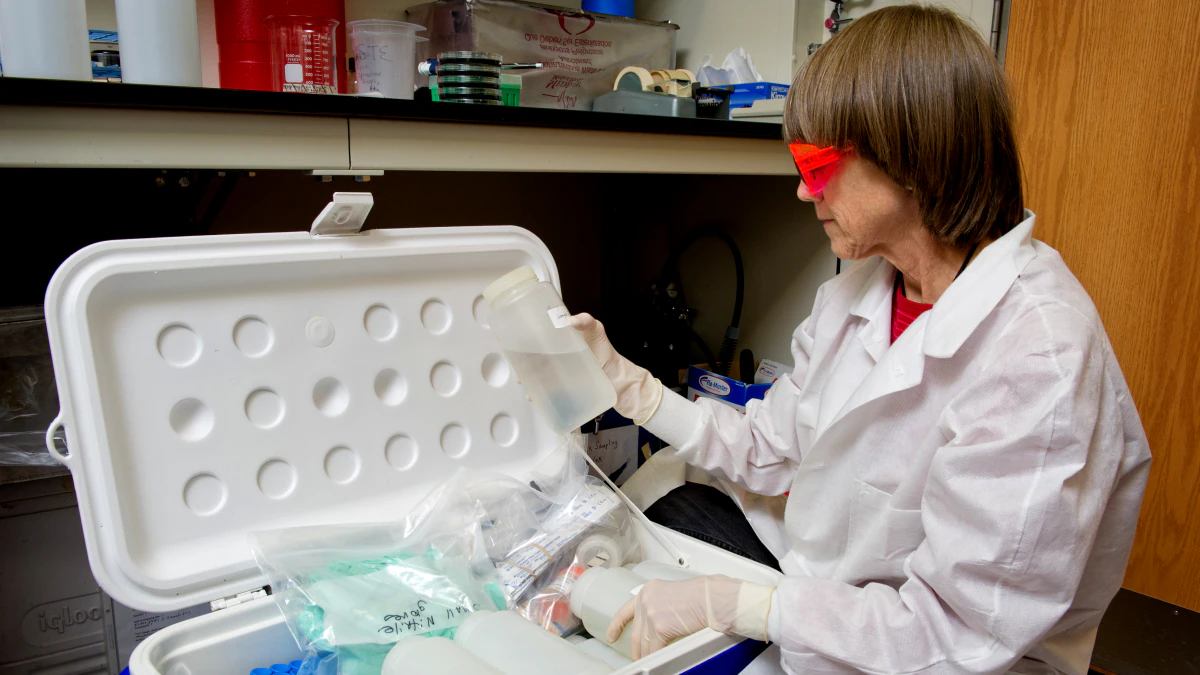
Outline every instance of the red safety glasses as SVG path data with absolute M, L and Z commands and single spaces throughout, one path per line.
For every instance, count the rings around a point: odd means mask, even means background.
M 797 168 L 809 190 L 813 194 L 819 194 L 824 188 L 832 176 L 839 160 L 844 154 L 832 147 L 820 148 L 816 146 L 797 142 L 788 144 Z

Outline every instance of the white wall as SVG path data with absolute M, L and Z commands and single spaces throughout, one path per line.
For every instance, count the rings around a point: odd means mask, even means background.
M 661 21 L 670 21 L 680 26 L 677 36 L 677 67 L 696 71 L 704 54 L 712 54 L 714 65 L 719 67 L 727 53 L 740 46 L 749 51 L 760 73 L 766 81 L 790 83 L 795 67 L 793 60 L 793 31 L 797 0 L 645 0 L 637 0 L 636 5 L 637 18 Z M 799 2 L 818 2 L 818 0 L 799 0 Z
M 827 41 L 830 35 L 823 25 L 834 6 L 827 0 L 637 0 L 636 9 L 638 18 L 675 23 L 681 27 L 677 39 L 678 67 L 696 71 L 704 54 L 710 54 L 718 67 L 725 55 L 738 46 L 747 48 L 764 80 L 789 83 L 796 70 L 807 58 L 808 44 Z M 972 23 L 989 42 L 994 0 L 936 0 L 932 3 L 946 6 Z M 844 5 L 842 17 L 859 18 L 869 12 L 886 6 L 917 2 L 922 0 L 851 0 Z M 381 0 L 357 0 L 363 2 Z
M 872 11 L 889 6 L 907 4 L 930 4 L 946 7 L 971 23 L 983 36 L 986 41 L 990 42 L 994 0 L 855 0 L 844 3 L 842 18 L 859 18 Z M 830 35 L 824 28 L 823 23 L 831 11 L 833 4 L 827 0 L 796 0 L 802 4 L 819 4 L 824 7 L 817 23 L 821 34 L 821 41 L 829 39 Z M 802 58 L 807 52 L 800 52 Z
M 88 28 L 100 30 L 117 30 L 115 8 L 115 4 L 114 0 L 87 0 L 85 2 Z

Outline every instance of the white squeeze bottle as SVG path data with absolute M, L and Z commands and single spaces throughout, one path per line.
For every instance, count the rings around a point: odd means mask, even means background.
M 612 407 L 616 400 L 615 391 L 593 356 L 581 334 L 569 325 L 570 314 L 551 283 L 539 281 L 533 268 L 526 266 L 510 272 L 488 286 L 482 294 L 491 307 L 488 322 L 515 373 L 540 414 L 553 429 L 561 434 L 569 433 Z
M 609 568 L 593 567 L 578 578 L 570 591 L 570 609 L 582 622 L 587 631 L 596 639 L 627 657 L 631 655 L 629 626 L 627 625 L 616 642 L 608 644 L 606 636 L 608 627 L 620 608 L 638 592 L 645 583 L 645 579 L 622 567 Z
M 447 638 L 435 637 L 410 636 L 399 640 L 388 653 L 382 665 L 381 675 L 408 675 L 419 672 L 423 675 L 504 675 L 503 673 Z
M 504 611 L 479 610 L 469 614 L 456 630 L 454 642 L 475 656 L 507 675 L 606 675 L 614 671 L 611 666 L 510 610 Z

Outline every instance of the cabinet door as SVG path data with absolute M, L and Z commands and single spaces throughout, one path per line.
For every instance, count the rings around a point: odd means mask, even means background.
M 1200 2 L 1173 3 L 1168 18 L 1150 19 L 1143 4 L 1124 2 L 1047 2 L 1043 0 L 1012 0 L 1005 64 L 1013 84 L 1028 206 L 1039 216 L 1034 235 L 1059 250 L 1096 303 L 1146 428 L 1154 462 L 1125 584 L 1129 589 L 1200 611 L 1200 380 L 1200 107 Z

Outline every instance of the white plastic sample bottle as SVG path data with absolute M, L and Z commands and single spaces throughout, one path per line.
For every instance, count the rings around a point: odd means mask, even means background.
M 454 641 L 472 654 L 507 675 L 561 675 L 568 672 L 574 675 L 604 675 L 614 671 L 611 666 L 563 639 L 556 636 L 512 611 L 493 611 L 479 610 L 471 613 L 456 630 Z M 418 669 L 409 672 L 425 672 Z
M 570 603 L 571 611 L 580 618 L 586 629 L 593 637 L 627 657 L 631 654 L 628 624 L 616 642 L 609 643 L 606 636 L 609 625 L 621 607 L 638 592 L 645 583 L 645 579 L 622 567 L 608 568 L 596 567 L 590 569 L 578 578 L 571 590 Z
M 616 399 L 615 391 L 593 356 L 582 335 L 569 324 L 570 314 L 551 283 L 539 281 L 533 268 L 526 266 L 510 272 L 488 286 L 482 294 L 490 306 L 488 321 L 515 373 L 541 416 L 557 433 L 567 434 L 614 406 Z
M 416 672 L 425 675 L 503 675 L 503 673 L 447 638 L 412 636 L 399 640 L 388 653 L 382 665 L 381 675 L 409 675 Z

